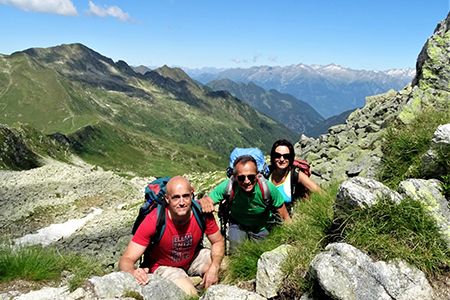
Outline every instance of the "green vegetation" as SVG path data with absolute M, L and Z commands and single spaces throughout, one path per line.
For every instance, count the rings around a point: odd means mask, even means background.
M 442 190 L 442 194 L 448 199 L 450 198 L 450 174 L 449 174 L 442 177 L 442 182 L 441 186 Z
M 150 135 L 138 134 L 132 134 L 122 130 L 113 127 L 106 123 L 101 123 L 94 126 L 90 126 L 70 136 L 71 140 L 76 141 L 72 146 L 73 152 L 90 164 L 100 166 L 107 170 L 112 170 L 119 173 L 123 173 L 131 170 L 138 176 L 172 176 L 195 172 L 203 172 L 220 169 L 225 170 L 227 161 L 216 153 L 195 145 L 189 144 L 178 144 L 174 142 L 161 139 Z
M 124 291 L 126 292 L 122 295 L 125 297 L 129 298 L 133 298 L 137 300 L 142 300 L 144 299 L 142 295 L 139 293 L 135 291 Z
M 396 189 L 401 181 L 410 178 L 421 178 L 421 157 L 429 149 L 431 140 L 436 129 L 439 125 L 450 123 L 450 108 L 437 107 L 425 109 L 408 125 L 396 124 L 388 129 L 382 149 L 383 149 L 382 167 L 379 174 L 379 180 L 391 188 Z
M 429 277 L 437 276 L 450 266 L 450 251 L 445 240 L 441 236 L 435 222 L 420 202 L 408 199 L 404 200 L 398 205 L 386 199 L 380 199 L 377 205 L 363 210 L 356 210 L 343 207 L 336 211 L 339 215 L 333 215 L 334 198 L 337 192 L 338 185 L 333 185 L 322 193 L 316 193 L 312 195 L 311 201 L 302 201 L 295 205 L 292 223 L 274 229 L 266 240 L 259 243 L 246 241 L 239 246 L 236 252 L 229 256 L 228 268 L 222 272 L 222 280 L 226 283 L 234 283 L 255 278 L 257 269 L 257 262 L 262 253 L 272 250 L 282 244 L 289 244 L 295 246 L 293 251 L 289 253 L 288 258 L 283 267 L 284 274 L 290 274 L 284 282 L 281 289 L 289 293 L 298 293 L 311 292 L 313 288 L 313 281 L 306 274 L 310 263 L 314 256 L 320 253 L 329 242 L 346 242 L 367 253 L 373 258 L 386 261 L 399 259 L 417 267 Z
M 10 281 L 14 279 L 20 279 L 34 281 L 59 281 L 61 276 L 61 272 L 65 270 L 74 275 L 69 281 L 69 289 L 72 291 L 81 285 L 85 279 L 91 276 L 97 275 L 101 276 L 106 274 L 106 270 L 98 263 L 94 259 L 72 254 L 59 254 L 56 250 L 49 248 L 43 248 L 39 246 L 23 247 L 7 246 L 3 243 L 0 249 L 0 283 Z
M 257 262 L 262 253 L 272 250 L 282 244 L 289 244 L 295 246 L 295 250 L 291 252 L 284 268 L 285 274 L 293 274 L 287 280 L 287 285 L 295 287 L 297 289 L 303 289 L 305 283 L 303 277 L 298 274 L 304 274 L 307 270 L 309 264 L 313 257 L 322 251 L 327 242 L 327 233 L 330 229 L 333 213 L 332 207 L 337 190 L 338 185 L 336 183 L 322 193 L 315 193 L 311 195 L 310 201 L 304 200 L 300 201 L 295 205 L 291 224 L 273 228 L 269 237 L 260 243 L 256 243 L 247 241 L 239 245 L 236 252 L 230 255 L 228 267 L 224 272 L 223 277 L 225 282 L 234 283 L 238 281 L 243 281 L 255 278 L 257 267 Z
M 361 210 L 351 210 L 343 208 L 337 211 L 341 214 L 335 217 L 336 227 L 333 238 L 350 244 L 367 253 L 385 261 L 400 259 L 415 266 L 429 276 L 437 275 L 450 265 L 450 250 L 445 240 L 440 236 L 439 229 L 421 202 L 408 199 L 402 200 L 399 205 L 387 199 L 381 199 L 377 204 L 369 208 Z
M 59 147 L 62 151 L 49 153 L 35 141 L 47 143 L 36 135 L 44 136 L 58 132 L 69 137 L 70 141 L 75 143 L 74 152 L 92 164 L 123 173 L 132 171 L 139 175 L 173 175 L 189 172 L 216 170 L 225 166 L 226 159 L 234 147 L 258 147 L 267 153 L 273 141 L 282 138 L 297 140 L 299 135 L 264 115 L 255 111 L 248 105 L 223 93 L 214 93 L 194 82 L 180 69 L 160 68 L 161 77 L 155 72 L 146 76 L 124 72 L 111 60 L 80 44 L 73 44 L 44 49 L 31 49 L 4 57 L 0 65 L 6 71 L 0 77 L 0 91 L 2 106 L 2 123 L 11 126 L 17 122 L 36 128 L 37 133 L 26 137 L 33 140 L 33 146 L 25 139 L 30 150 L 41 150 L 38 154 L 66 161 L 67 148 Z

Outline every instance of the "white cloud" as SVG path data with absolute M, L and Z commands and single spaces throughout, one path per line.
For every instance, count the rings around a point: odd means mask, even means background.
M 231 61 L 238 64 L 243 63 L 245 64 L 249 62 L 245 59 L 241 59 L 243 60 L 236 58 L 232 59 L 230 59 Z
M 257 53 L 254 53 L 252 61 L 255 62 L 261 57 L 261 54 Z
M 273 56 L 273 55 L 269 57 L 268 56 L 268 60 L 273 61 L 273 62 L 277 61 L 277 56 Z
M 109 6 L 109 7 L 105 5 L 103 6 L 104 7 L 95 5 L 92 1 L 89 1 L 89 10 L 84 10 L 91 16 L 98 16 L 103 18 L 107 16 L 109 16 L 117 18 L 121 21 L 124 22 L 135 23 L 139 23 L 132 18 L 131 18 L 129 14 L 122 11 L 123 10 L 116 6 Z
M 42 13 L 50 13 L 68 16 L 74 16 L 78 15 L 77 9 L 76 9 L 71 0 L 0 0 L 0 4 L 12 5 L 20 9 L 27 11 L 32 11 Z

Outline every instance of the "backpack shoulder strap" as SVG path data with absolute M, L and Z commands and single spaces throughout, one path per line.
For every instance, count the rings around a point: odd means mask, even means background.
M 264 203 L 268 206 L 272 206 L 273 203 L 270 191 L 267 180 L 266 179 L 263 175 L 264 174 L 259 173 L 257 177 L 257 179 L 262 195 Z
M 227 202 L 232 200 L 234 196 L 235 187 L 235 183 L 234 176 L 231 176 L 229 179 L 226 187 L 225 190 L 224 198 L 226 201 Z
M 150 239 L 150 240 L 149 244 L 144 252 L 143 256 L 143 260 L 141 261 L 140 266 L 141 268 L 146 267 L 148 267 L 149 263 L 149 253 L 153 246 L 159 243 L 164 233 L 166 226 L 166 201 L 162 201 L 162 203 L 158 203 L 157 206 L 157 218 L 155 232 Z
M 157 217 L 155 233 L 154 234 L 151 238 L 149 246 L 152 246 L 158 243 L 161 239 L 164 233 L 166 226 L 166 202 L 164 201 L 160 204 L 158 204 L 157 209 Z
M 291 176 L 291 202 L 293 199 L 294 195 L 296 195 L 296 189 L 298 181 L 299 173 L 300 172 L 301 172 L 300 168 L 296 166 L 293 166 L 291 169 L 290 178 Z
M 194 216 L 195 217 L 198 224 L 203 233 L 205 232 L 206 228 L 206 219 L 203 213 L 199 204 L 196 200 L 193 199 L 192 201 L 192 205 L 191 205 Z

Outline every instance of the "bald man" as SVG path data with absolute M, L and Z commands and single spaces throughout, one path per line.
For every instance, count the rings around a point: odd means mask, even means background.
M 200 285 L 207 289 L 210 286 L 218 283 L 218 271 L 224 252 L 224 241 L 212 214 L 204 214 L 206 221 L 206 228 L 205 233 L 211 244 L 211 249 L 203 248 L 199 250 L 197 246 L 202 239 L 202 231 L 196 220 L 191 208 L 193 196 L 191 185 L 186 178 L 178 176 L 170 179 L 166 186 L 166 228 L 160 242 L 149 251 L 150 262 L 148 266 L 135 269 L 135 264 L 145 251 L 156 228 L 157 214 L 156 209 L 149 213 L 139 227 L 121 258 L 119 264 L 119 269 L 133 275 L 139 284 L 144 285 L 149 282 L 148 273 L 159 275 L 172 281 L 190 296 L 197 296 L 197 290 L 188 276 L 202 276 L 203 280 Z

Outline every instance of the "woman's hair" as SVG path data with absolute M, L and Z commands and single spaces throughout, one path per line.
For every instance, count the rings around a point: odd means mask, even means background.
M 275 149 L 280 146 L 284 146 L 288 147 L 289 151 L 289 167 L 292 167 L 295 157 L 295 153 L 293 145 L 289 141 L 285 139 L 280 139 L 282 140 L 277 140 L 273 145 L 271 151 L 271 155 L 270 159 L 271 163 L 271 168 L 275 168 L 276 167 L 274 153 L 275 155 Z

